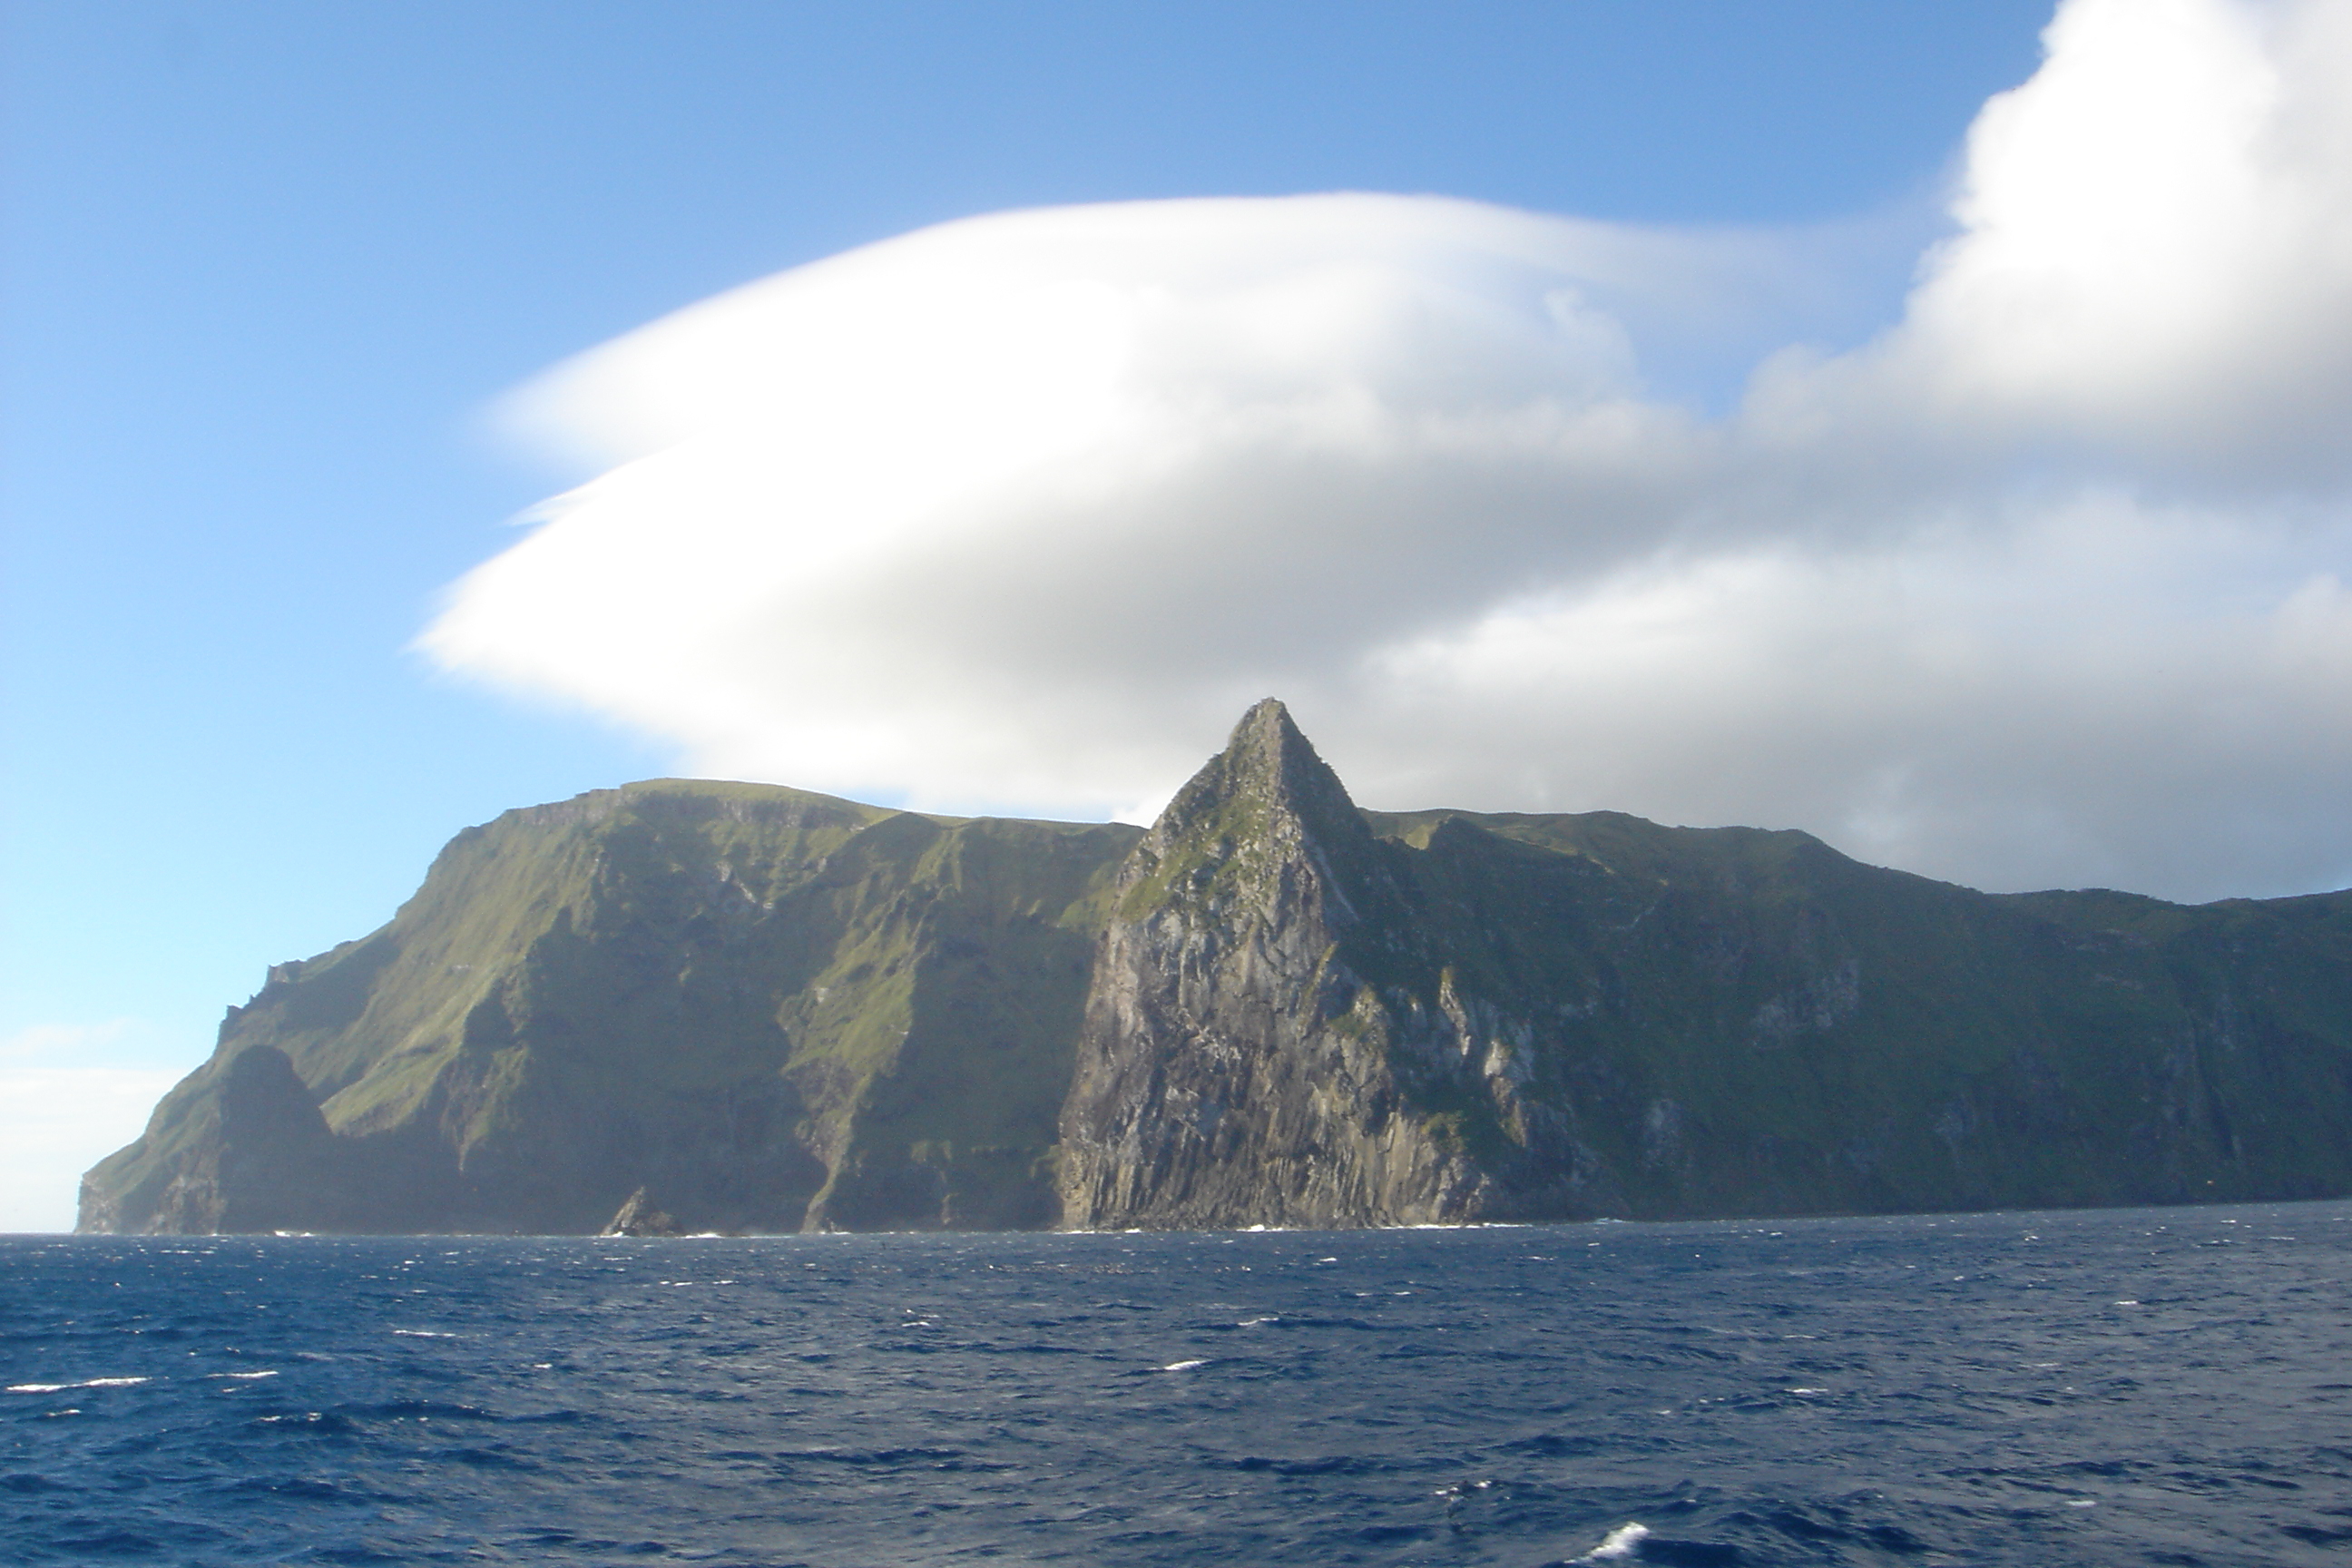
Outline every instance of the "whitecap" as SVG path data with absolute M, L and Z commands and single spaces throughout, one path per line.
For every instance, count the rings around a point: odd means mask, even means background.
M 208 1380 L 223 1380 L 247 1381 L 272 1378 L 280 1374 L 275 1370 L 258 1370 L 260 1371 L 222 1373 L 207 1374 Z
M 1168 1364 L 1160 1369 L 1164 1372 L 1179 1372 L 1200 1367 L 1208 1363 L 1204 1358 L 1181 1361 Z
M 1638 1555 L 1641 1542 L 1652 1533 L 1646 1527 L 1637 1522 L 1629 1522 L 1612 1531 L 1591 1552 L 1574 1561 L 1580 1563 L 1596 1563 L 1627 1560 Z
M 98 1378 L 70 1383 L 50 1384 L 26 1384 L 7 1386 L 5 1392 L 12 1394 L 50 1394 L 72 1389 L 130 1386 L 140 1384 L 152 1380 L 144 1376 Z

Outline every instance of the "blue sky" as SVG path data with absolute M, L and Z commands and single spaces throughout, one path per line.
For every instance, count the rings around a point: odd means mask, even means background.
M 1828 351 L 1846 350 L 1895 321 L 1958 172 L 1964 136 L 1987 98 L 2033 75 L 2047 6 L 2007 3 L 1228 5 L 11 5 L 6 7 L 5 954 L 1 1069 L 39 1078 L 46 1124 L 65 1127 L 77 1093 L 110 1109 L 29 1166 L 0 1172 L 0 1228 L 68 1222 L 70 1171 L 136 1129 L 121 1110 L 204 1056 L 221 1009 L 257 987 L 264 965 L 362 934 L 387 917 L 449 834 L 506 808 L 708 762 L 587 695 L 507 696 L 412 650 L 452 583 L 515 541 L 506 521 L 591 470 L 533 456 L 497 433 L 498 401 L 554 363 L 724 289 L 926 226 L 1004 209 L 1159 198 L 1356 191 L 1432 194 L 1620 224 L 1831 235 L 1838 287 L 1790 313 Z M 1649 334 L 1652 377 L 1697 405 L 1731 397 L 1756 357 L 1735 331 L 1716 353 Z

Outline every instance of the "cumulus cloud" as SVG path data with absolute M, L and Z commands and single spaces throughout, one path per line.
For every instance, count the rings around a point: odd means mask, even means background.
M 2033 79 L 1988 103 L 1970 133 L 1948 235 L 1925 255 L 1899 318 L 1849 345 L 1867 229 L 1780 235 L 1646 231 L 1435 198 L 1351 195 L 1135 204 L 999 215 L 929 229 L 749 285 L 587 353 L 518 395 L 516 423 L 604 472 L 543 507 L 524 539 L 457 584 L 422 645 L 447 668 L 588 708 L 676 741 L 688 768 L 951 809 L 1146 813 L 1258 695 L 1281 693 L 1370 805 L 1627 810 L 1675 820 L 1803 826 L 1864 857 L 1998 888 L 2102 882 L 2190 898 L 2295 889 L 2352 877 L 2352 7 L 2338 0 L 2070 0 Z M 1703 384 L 1732 360 L 1754 367 L 1747 395 L 1727 407 Z
M 2352 469 L 2342 415 L 2352 403 L 2352 96 L 2342 89 L 2352 63 L 2352 7 L 2334 0 L 2258 5 L 2237 0 L 2078 0 L 2063 7 L 2044 37 L 2049 59 L 2030 83 L 1989 101 L 1969 134 L 1965 181 L 1954 208 L 1963 230 L 1930 256 L 1904 327 L 1826 377 L 1811 365 L 1767 387 L 1778 412 L 1853 419 L 1867 405 L 1885 421 L 1935 424 L 1946 437 L 2094 452 L 2150 480 L 2202 478 L 2258 488 L 2342 484 Z

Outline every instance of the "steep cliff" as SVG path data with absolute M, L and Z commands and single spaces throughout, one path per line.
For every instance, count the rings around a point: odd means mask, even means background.
M 1082 1226 L 1339 1226 L 1455 1219 L 1474 1212 L 1485 1175 L 1430 1113 L 1455 1077 L 1446 1055 L 1455 1045 L 1430 1017 L 1401 1017 L 1390 999 L 1425 974 L 1392 848 L 1381 843 L 1279 703 L 1265 701 L 1243 719 L 1229 745 L 1182 789 L 1121 868 L 1098 952 L 1062 1131 L 1065 1222 Z
M 1178 798 L 1123 866 L 1102 939 L 1062 1132 L 1065 1218 L 1085 1226 L 1356 1225 L 1479 1219 L 1854 1212 L 2311 1196 L 2352 1191 L 2352 895 L 2186 908 L 2107 892 L 1996 897 L 1855 863 L 1800 832 L 1670 829 L 1611 813 L 1553 816 L 1357 813 L 1276 705 L 1262 705 Z
M 215 1058 L 164 1098 L 142 1139 L 98 1165 L 83 1183 L 82 1229 L 595 1232 L 636 1192 L 688 1230 L 1036 1226 L 1054 1219 L 1050 1155 L 1087 977 L 1095 918 L 1086 901 L 1137 836 L 1135 828 L 932 818 L 767 786 L 663 781 L 513 813 L 453 840 L 410 902 L 381 931 L 308 962 L 277 966 L 260 994 L 228 1015 Z
M 1993 896 L 1855 863 L 1803 833 L 1663 827 L 1628 816 L 1361 812 L 1276 703 L 1260 704 L 1150 829 L 925 816 L 769 786 L 660 781 L 511 813 L 455 838 L 389 925 L 314 959 L 283 965 L 224 1023 L 215 1057 L 163 1098 L 143 1135 L 84 1179 L 83 1230 L 544 1231 L 1318 1225 L 1888 1211 L 2322 1196 L 2352 1193 L 2352 893 L 2189 908 L 2106 891 Z

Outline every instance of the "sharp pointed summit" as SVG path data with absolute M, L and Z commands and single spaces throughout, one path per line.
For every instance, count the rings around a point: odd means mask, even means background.
M 1270 697 L 1254 705 L 1235 726 L 1223 751 L 1206 763 L 1163 813 L 1163 822 L 1182 823 L 1202 800 L 1253 794 L 1322 828 L 1349 837 L 1370 838 L 1343 784 L 1297 726 L 1284 703 Z
M 1120 870 L 1112 914 L 1102 934 L 1062 1131 L 1062 1194 L 1066 1223 L 1084 1227 L 1211 1227 L 1258 1223 L 1318 1226 L 1467 1217 L 1485 1179 L 1471 1163 L 1429 1137 L 1390 1060 L 1393 1023 L 1371 977 L 1415 966 L 1397 941 L 1411 924 L 1392 846 L 1383 846 L 1280 703 L 1269 698 L 1246 713 L 1225 748 L 1182 788 Z
M 1136 915 L 1156 902 L 1171 901 L 1223 918 L 1227 910 L 1255 908 L 1262 919 L 1287 919 L 1287 905 L 1303 899 L 1317 902 L 1318 918 L 1352 922 L 1380 874 L 1377 841 L 1340 781 L 1294 723 L 1283 703 L 1269 698 L 1255 705 L 1237 724 L 1227 742 L 1174 796 L 1122 868 L 1118 881 L 1120 911 Z
M 764 785 L 657 781 L 520 811 L 457 835 L 389 925 L 270 976 L 224 1024 L 215 1058 L 166 1096 L 142 1135 L 85 1178 L 82 1228 L 105 1231 L 362 1230 L 401 1232 L 1340 1226 L 1505 1219 L 1661 1218 L 2315 1198 L 2352 1189 L 2352 893 L 2187 908 L 2108 892 L 1988 895 L 1857 864 L 1802 833 L 1661 827 L 1631 816 L 1363 812 L 1278 700 L 1255 704 L 1150 828 L 925 816 Z

